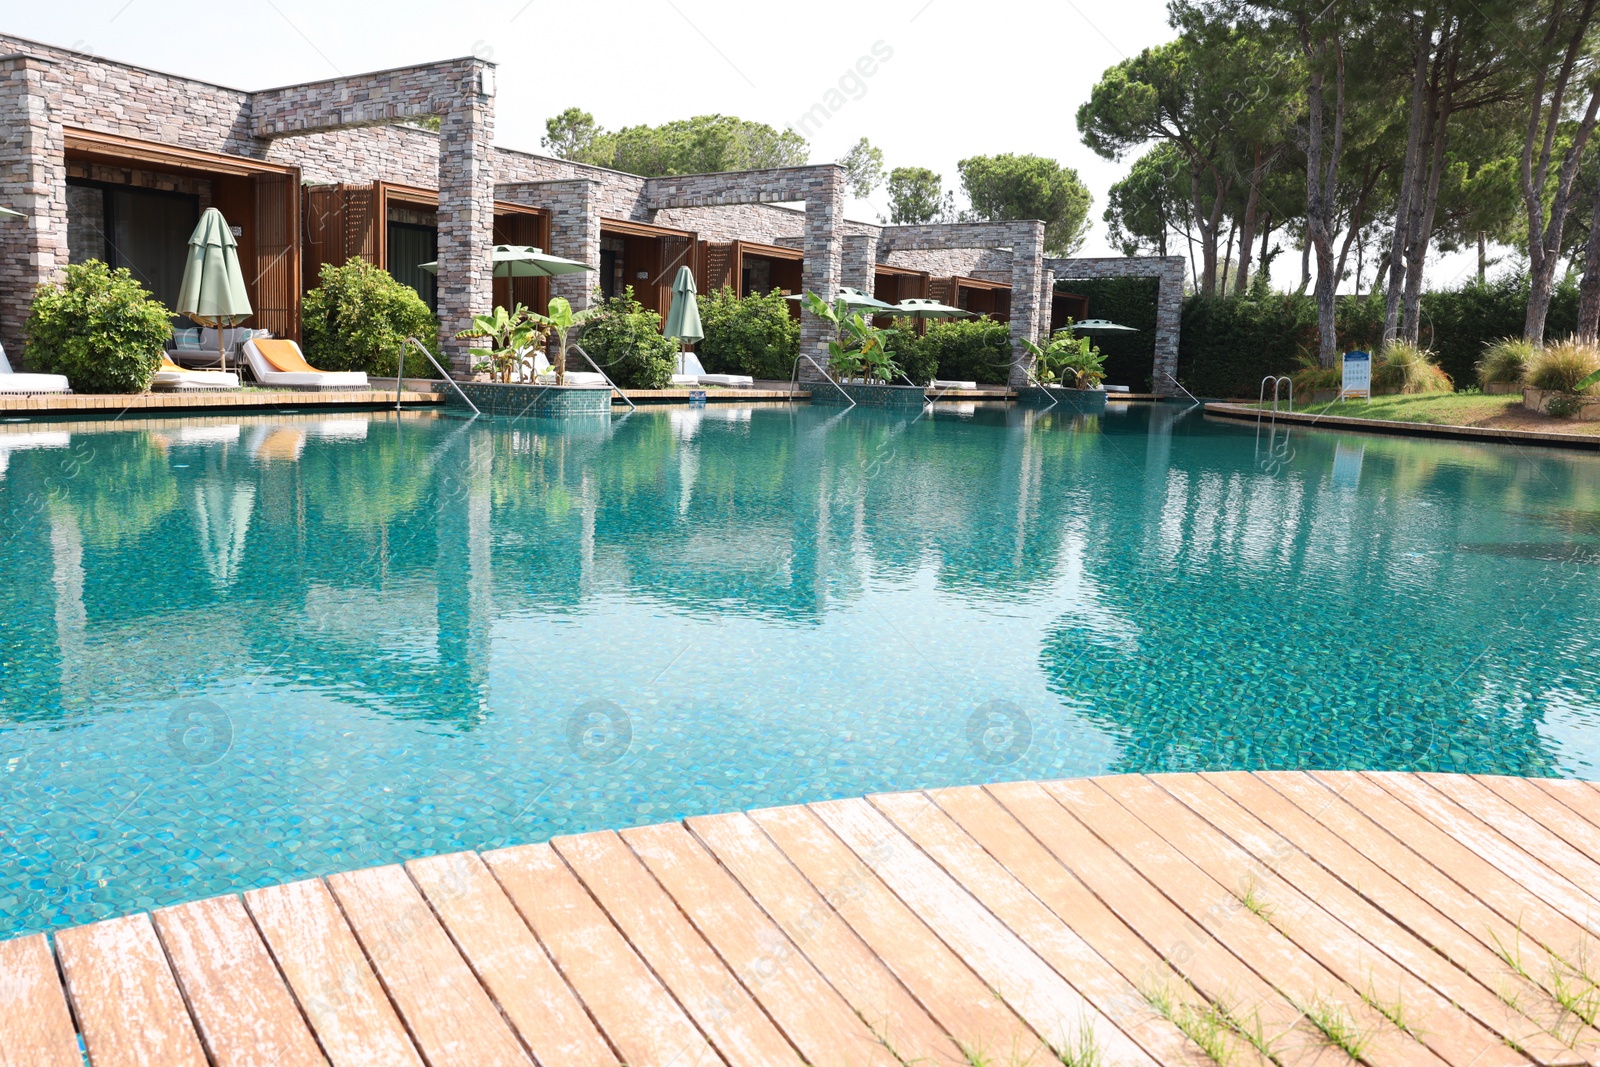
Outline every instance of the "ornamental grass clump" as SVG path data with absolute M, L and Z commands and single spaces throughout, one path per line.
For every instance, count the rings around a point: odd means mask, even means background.
M 1455 390 L 1449 375 L 1437 364 L 1433 353 L 1410 342 L 1395 342 L 1385 347 L 1378 356 L 1372 377 L 1373 393 L 1405 394 L 1449 393 Z
M 1585 381 L 1600 373 L 1600 346 L 1569 339 L 1539 348 L 1527 365 L 1523 383 L 1537 389 L 1584 395 L 1600 395 L 1600 381 Z
M 33 301 L 25 328 L 28 340 L 27 357 L 30 370 L 67 376 L 73 390 L 80 393 L 139 393 L 148 389 L 160 365 L 165 344 L 171 333 L 172 314 L 124 268 L 112 269 L 99 260 L 67 266 L 64 283 L 41 285 Z
M 1482 357 L 1475 367 L 1480 384 L 1486 387 L 1493 384 L 1522 383 L 1528 363 L 1535 357 L 1538 348 L 1523 338 L 1508 337 L 1487 343 Z

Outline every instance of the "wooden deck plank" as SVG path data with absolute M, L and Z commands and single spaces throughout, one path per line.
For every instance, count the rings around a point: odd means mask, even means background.
M 1403 971 L 1382 975 L 1373 970 L 1367 990 L 1355 985 L 1356 990 L 1390 1004 L 1400 1003 L 1417 1016 L 1413 1024 L 1440 1056 L 1454 1063 L 1507 1067 L 1527 1061 L 1522 1049 L 1543 1064 L 1581 1063 L 1584 1057 L 1526 1017 L 1510 1010 L 1505 1002 L 1400 922 L 1324 869 L 1294 842 L 1267 824 L 1260 809 L 1244 806 L 1197 775 L 1162 775 L 1159 785 L 1295 891 L 1332 917 Z M 1260 799 L 1265 805 L 1289 808 L 1288 802 L 1270 794 Z M 1297 924 L 1289 920 L 1287 934 L 1297 940 Z M 1431 1011 L 1425 994 L 1418 997 L 1419 987 L 1435 997 Z
M 685 917 L 678 907 L 616 833 L 607 831 L 553 839 L 551 844 L 729 1064 L 801 1064 L 799 1053 Z
M 817 970 L 804 950 L 779 929 L 681 824 L 660 824 L 621 831 L 620 836 L 701 934 L 808 1063 L 820 1067 L 892 1066 L 899 1062 L 883 1042 L 886 1036 L 875 1033 Z M 946 1040 L 945 1049 L 956 1051 Z
M 384 987 L 430 1067 L 532 1067 L 532 1061 L 493 1002 L 477 980 L 402 867 L 393 865 L 330 876 L 326 882 Z
M 56 952 L 65 977 L 68 993 L 93 1067 L 207 1067 L 206 1056 L 148 915 L 141 914 L 62 931 L 56 937 Z
M 616 1065 L 619 1061 L 496 880 L 476 853 L 466 852 L 410 861 L 405 866 L 476 975 L 540 1064 L 582 1067 Z
M 1540 780 L 1484 775 L 1475 779 L 1485 786 L 1595 861 L 1600 862 L 1600 809 L 1600 797 L 1582 783 L 1560 780 Z M 1591 807 L 1584 794 L 1594 799 Z
M 822 802 L 809 806 L 845 843 L 1021 1016 L 1059 1053 L 1069 1054 L 1090 1043 L 1109 1063 L 1149 1064 L 1155 1061 L 1031 948 L 943 871 L 865 799 Z
M 805 880 L 964 1049 L 1012 1052 L 1020 1063 L 1042 1053 L 1039 1038 L 1022 1019 L 832 832 L 807 808 L 796 806 L 755 811 L 745 816 L 767 836 Z M 704 824 L 691 819 L 692 827 Z
M 422 1067 L 422 1061 L 326 886 L 318 878 L 247 892 L 244 903 L 333 1067 Z
M 1203 1063 L 1206 1057 L 1169 1021 L 1156 1015 L 1134 984 L 1072 926 L 1065 922 L 953 820 L 933 798 L 920 792 L 872 796 L 869 800 L 961 886 L 1044 959 L 1108 1019 L 1155 1060 L 1170 1064 Z M 945 796 L 944 801 L 960 807 L 959 796 Z M 1073 916 L 1087 924 L 1095 913 Z M 1026 833 L 1011 819 L 1017 838 Z M 979 795 L 981 804 L 981 791 L 974 787 L 965 792 Z
M 1222 886 L 1230 876 L 1240 880 L 1232 888 L 1241 901 L 1253 896 L 1262 902 L 1255 914 L 1334 975 L 1348 988 L 1331 993 L 1357 1020 L 1373 1010 L 1363 993 L 1400 1003 L 1427 1021 L 1411 1036 L 1380 1016 L 1366 1024 L 1376 1026 L 1375 1041 L 1388 1041 L 1396 1054 L 1405 1054 L 1418 1040 L 1444 1061 L 1459 1067 L 1510 1067 L 1526 1059 L 1444 995 L 1397 962 L 1395 954 L 1421 969 L 1426 946 L 1407 952 L 1405 931 L 1371 908 L 1270 829 L 1202 782 L 1185 803 L 1174 796 L 1178 783 L 1131 776 L 1109 779 L 1100 785 Z M 1487 993 L 1468 983 L 1459 983 L 1480 1008 Z
M 703 1067 L 721 1062 L 697 1027 L 607 917 L 571 871 L 547 843 L 491 851 L 481 856 L 525 921 L 534 932 L 609 1041 L 629 1067 Z
M 1125 859 L 1139 863 L 1139 869 L 1169 899 L 1206 928 L 1300 1010 L 1309 1011 L 1321 1004 L 1335 1006 L 1372 1042 L 1363 1057 L 1374 1067 L 1437 1065 L 1444 1062 L 1428 1048 L 1384 1025 L 1384 1020 L 1320 958 L 1310 954 L 1244 906 L 1238 893 L 1206 871 L 1203 866 L 1103 788 L 1105 780 L 1047 783 L 1046 788 Z M 1217 872 L 1236 884 L 1251 868 Z M 1138 781 L 1140 776 L 1118 776 Z
M 687 827 L 861 1017 L 906 1061 L 953 1065 L 965 1062 L 950 1036 L 851 927 L 810 884 L 752 819 L 737 814 L 688 818 Z
M 1586 924 L 1590 916 L 1600 912 L 1600 905 L 1579 887 L 1524 851 L 1465 809 L 1417 777 L 1362 773 L 1362 778 L 1379 787 L 1520 886 L 1524 896 L 1533 895 L 1577 924 Z M 1322 771 L 1317 776 L 1328 778 Z
M 0 942 L 0 1067 L 83 1067 L 78 1040 L 54 959 L 45 934 L 39 934 Z
M 1554 832 L 1497 791 L 1468 776 L 1421 774 L 1419 778 L 1454 801 L 1463 809 L 1586 894 L 1591 901 L 1600 899 L 1600 865 L 1565 837 Z M 1592 916 L 1600 916 L 1600 905 L 1581 916 L 1586 921 Z M 1535 789 L 1529 802 L 1542 797 Z M 1570 823 L 1584 823 L 1581 819 L 1573 818 Z
M 1031 833 L 1069 873 L 1085 884 L 1200 994 L 1190 999 L 1181 983 L 1163 984 L 1159 973 L 1140 985 L 1141 993 L 1167 995 L 1176 1013 L 1187 1008 L 1191 1016 L 1209 1003 L 1223 1005 L 1235 1018 L 1258 1020 L 1264 1033 L 1274 1040 L 1273 1056 L 1280 1064 L 1295 1065 L 1317 1062 L 1326 1054 L 1325 1044 L 1303 1019 L 1303 1013 L 1212 934 L 1205 924 L 1190 917 L 1037 782 L 996 784 L 983 788 Z M 1236 1041 L 1232 1054 L 1250 1056 L 1258 1051 Z M 1154 862 L 1186 862 L 1170 852 L 1153 857 Z
M 1470 926 L 1485 932 L 1498 917 L 1454 883 L 1442 877 L 1415 854 L 1397 846 L 1381 853 L 1388 862 L 1381 865 L 1360 852 L 1349 840 L 1318 821 L 1256 775 L 1240 772 L 1201 774 L 1202 779 L 1227 794 L 1409 930 L 1489 992 L 1503 1008 L 1502 1014 L 1484 1022 L 1536 1055 L 1543 1062 L 1562 1063 L 1573 1057 L 1581 1060 L 1591 1045 L 1600 1051 L 1600 1033 L 1572 1019 L 1563 1020 L 1559 1008 L 1542 988 L 1515 973 L 1492 951 L 1482 931 L 1475 937 Z M 1370 849 L 1381 831 L 1339 801 L 1349 835 L 1366 838 Z M 1563 1038 L 1555 1038 L 1549 1031 L 1559 1025 Z M 1321 785 L 1311 787 L 1327 795 Z
M 152 919 L 190 1009 L 203 1044 L 215 1067 L 295 1067 L 327 1063 L 239 897 L 230 895 L 157 910 Z

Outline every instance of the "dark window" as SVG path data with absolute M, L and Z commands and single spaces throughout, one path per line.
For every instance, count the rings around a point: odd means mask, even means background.
M 168 308 L 175 305 L 187 261 L 188 241 L 199 219 L 199 199 L 196 195 L 75 181 L 70 181 L 68 192 L 68 233 L 69 257 L 74 263 L 98 258 L 115 268 L 125 267 Z
M 388 225 L 388 270 L 393 277 L 417 291 L 429 308 L 437 313 L 437 276 L 419 268 L 419 264 L 437 261 L 437 227 L 390 221 Z

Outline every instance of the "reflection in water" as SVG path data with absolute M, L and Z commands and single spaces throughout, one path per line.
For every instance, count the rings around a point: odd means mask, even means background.
M 1103 417 L 983 405 L 919 416 L 797 407 L 666 409 L 582 424 L 385 415 L 0 427 L 3 608 L 0 612 L 0 934 L 401 857 L 712 811 L 956 782 L 1169 768 L 1364 766 L 1592 775 L 1597 751 L 1596 559 L 1600 554 L 1600 463 L 1588 456 L 1296 431 L 1292 442 L 1210 422 L 1185 405 L 1115 407 Z M 170 738 L 197 706 L 227 746 L 204 761 Z

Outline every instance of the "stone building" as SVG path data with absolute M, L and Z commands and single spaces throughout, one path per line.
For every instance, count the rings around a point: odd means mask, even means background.
M 843 170 L 834 164 L 745 172 L 646 178 L 495 145 L 495 66 L 470 57 L 251 92 L 228 88 L 0 34 L 0 202 L 27 217 L 0 219 L 0 343 L 24 360 L 23 325 L 34 290 L 70 262 L 96 257 L 131 269 L 166 303 L 175 298 L 186 241 L 200 210 L 216 205 L 235 228 L 258 328 L 297 337 L 301 296 L 322 264 L 360 255 L 414 286 L 440 314 L 441 344 L 458 372 L 467 369 L 465 345 L 453 339 L 474 314 L 517 299 L 539 310 L 553 293 L 581 305 L 630 285 L 644 304 L 664 312 L 678 266 L 691 266 L 702 291 L 723 285 L 832 295 L 845 284 L 891 300 L 927 296 L 1010 322 L 1014 384 L 1026 381 L 1029 365 L 1022 339 L 1035 340 L 1050 329 L 1055 272 L 1077 261 L 1045 261 L 1041 222 L 884 226 L 845 219 Z M 496 242 L 534 245 L 599 267 L 597 274 L 511 282 L 491 278 L 490 251 Z M 822 322 L 803 316 L 801 376 L 815 379 L 826 350 Z M 437 277 L 416 268 L 436 258 Z

